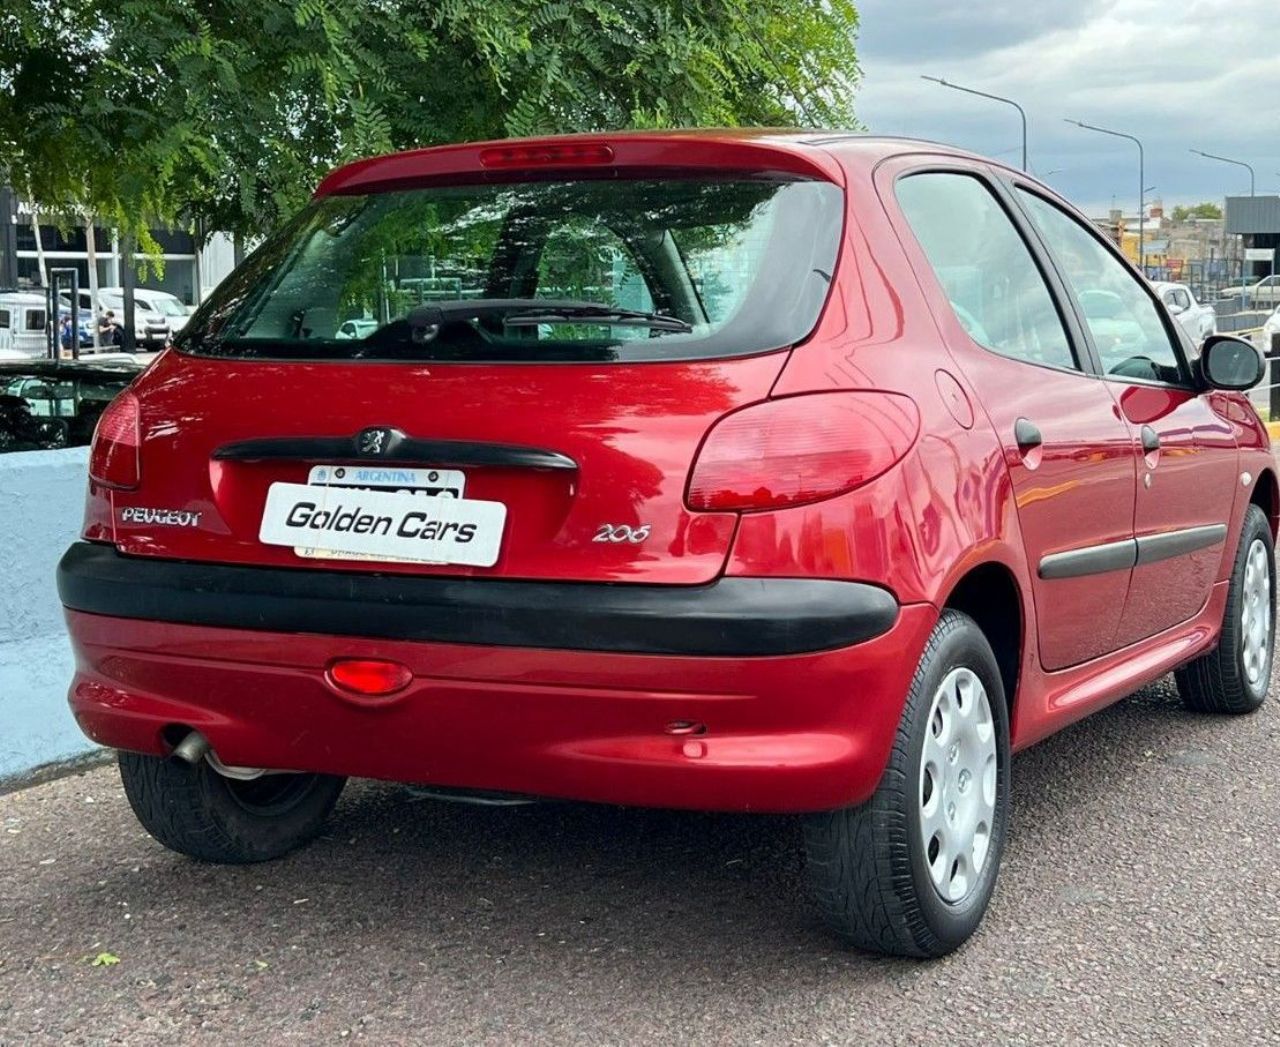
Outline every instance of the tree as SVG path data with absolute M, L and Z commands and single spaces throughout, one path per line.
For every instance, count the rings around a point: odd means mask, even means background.
M 196 0 L 30 0 L 0 14 L 0 154 L 7 156 L 14 183 L 52 209 L 84 207 L 143 237 L 149 224 L 174 222 L 254 236 L 267 232 L 301 204 L 325 169 L 362 155 L 450 141 L 561 131 L 697 125 L 853 126 L 856 13 L 852 0 L 500 0 Z
M 1220 219 L 1224 216 L 1220 205 L 1210 202 L 1204 202 L 1189 207 L 1180 205 L 1173 208 L 1172 217 L 1174 221 L 1183 222 L 1194 219 Z

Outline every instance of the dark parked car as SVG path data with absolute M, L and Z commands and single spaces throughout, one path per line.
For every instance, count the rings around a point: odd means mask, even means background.
M 143 369 L 135 362 L 0 361 L 0 451 L 33 450 L 85 445 L 89 443 L 99 418 L 108 405 Z

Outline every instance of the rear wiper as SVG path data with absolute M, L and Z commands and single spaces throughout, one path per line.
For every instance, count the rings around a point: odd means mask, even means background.
M 517 314 L 508 318 L 506 324 L 513 327 L 534 326 L 545 324 L 570 324 L 575 323 L 645 327 L 650 329 L 681 333 L 688 333 L 693 330 L 692 325 L 680 318 L 662 314 L 606 307 L 598 307 L 591 310 L 571 311 L 553 310 Z
M 507 326 L 532 326 L 557 323 L 590 323 L 641 326 L 657 330 L 684 333 L 692 331 L 692 325 L 680 318 L 664 314 L 625 309 L 588 301 L 526 298 L 522 299 L 489 299 L 441 302 L 420 305 L 408 312 L 407 321 L 415 341 L 430 341 L 443 323 L 453 320 L 470 320 L 488 317 L 503 317 Z

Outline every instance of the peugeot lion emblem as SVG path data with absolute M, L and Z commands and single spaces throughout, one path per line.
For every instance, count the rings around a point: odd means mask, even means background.
M 358 439 L 359 453 L 374 456 L 384 454 L 391 434 L 389 429 L 375 428 L 365 430 L 361 432 Z

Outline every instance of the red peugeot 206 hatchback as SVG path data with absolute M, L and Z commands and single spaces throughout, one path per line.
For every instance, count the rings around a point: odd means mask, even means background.
M 1220 336 L 1194 347 L 1138 274 L 1089 221 L 1024 173 L 941 146 L 838 134 L 630 133 L 453 146 L 366 159 L 328 175 L 309 206 L 235 270 L 164 353 L 101 417 L 92 451 L 86 525 L 58 570 L 78 667 L 69 700 L 85 733 L 119 752 L 125 792 L 143 825 L 166 846 L 206 861 L 249 862 L 276 857 L 317 834 L 349 775 L 401 781 L 472 799 L 496 793 L 633 805 L 803 814 L 811 888 L 825 917 L 852 944 L 889 953 L 938 956 L 967 939 L 989 903 L 1008 832 L 1010 754 L 1172 670 L 1186 704 L 1204 712 L 1249 713 L 1268 693 L 1274 628 L 1276 473 L 1267 432 L 1243 392 L 1262 377 L 1253 346 Z

